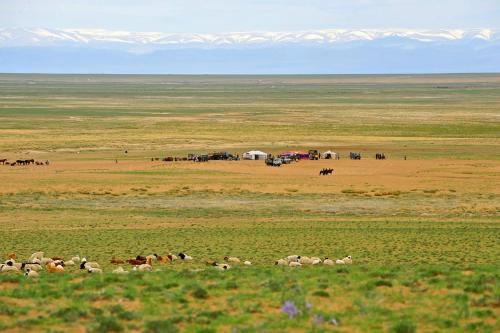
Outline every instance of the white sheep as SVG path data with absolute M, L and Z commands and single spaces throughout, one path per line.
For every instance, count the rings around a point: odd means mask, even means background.
M 28 269 L 32 271 L 38 271 L 36 272 L 43 270 L 43 266 L 42 266 L 39 264 L 34 264 L 26 263 L 22 269 L 24 269 L 26 272 Z
M 39 260 L 41 260 L 41 264 L 45 266 L 46 265 L 49 263 L 54 262 L 54 260 L 50 258 L 46 257 L 44 257 Z
M 302 264 L 298 262 L 290 262 L 289 265 L 291 267 L 298 267 L 302 266 Z
M 79 263 L 81 261 L 79 256 L 75 256 L 71 258 L 71 262 L 72 261 L 75 263 Z
M 74 266 L 75 264 L 76 263 L 72 260 L 70 260 L 63 263 L 67 266 Z
M 25 276 L 29 278 L 38 278 L 39 276 L 38 272 L 34 271 L 29 268 L 28 267 L 25 273 Z
M 252 264 L 250 261 L 246 260 L 246 262 L 245 260 L 243 264 L 249 266 L 253 265 Z
M 86 258 L 83 258 L 81 261 L 80 265 L 80 269 L 98 268 L 100 268 L 100 265 L 96 262 L 87 262 Z
M 230 265 L 226 264 L 217 264 L 213 267 L 218 270 L 223 271 L 227 270 L 231 268 Z
M 179 257 L 181 260 L 188 261 L 193 260 L 193 258 L 191 256 L 187 255 L 184 253 L 179 253 Z
M 226 256 L 225 258 L 224 256 L 224 260 L 230 262 L 236 263 L 240 263 L 241 262 L 239 258 L 235 257 L 230 257 Z
M 36 252 L 34 253 L 29 257 L 28 262 L 34 262 L 34 259 L 37 259 L 41 261 L 44 256 L 44 252 Z
M 325 258 L 325 260 L 323 262 L 324 265 L 334 265 L 334 264 L 333 260 L 329 259 L 330 258 Z
M 312 259 L 310 257 L 306 256 L 301 256 L 298 260 L 298 262 L 304 265 L 311 264 L 312 264 Z
M 151 265 L 146 263 L 147 264 L 142 264 L 138 266 L 137 265 L 137 270 L 143 272 L 150 271 L 152 270 L 152 266 Z
M 86 270 L 90 273 L 95 274 L 101 274 L 102 272 L 103 271 L 99 268 L 90 267 Z
M 275 260 L 275 265 L 281 265 L 285 266 L 288 265 L 288 261 L 285 259 L 280 259 L 276 261 Z
M 301 258 L 301 256 L 299 255 L 291 255 L 287 257 L 286 256 L 286 260 L 289 262 L 298 262 Z
M 342 259 L 345 263 L 346 264 L 352 264 L 352 258 L 350 255 Z
M 3 272 L 9 272 L 13 271 L 16 272 L 20 270 L 17 267 L 3 264 L 1 264 L 0 267 L 0 271 Z
M 312 259 L 311 257 L 312 263 L 312 265 L 317 265 L 321 263 L 322 262 L 320 258 L 314 257 Z
M 119 266 L 118 268 L 112 271 L 113 273 L 118 274 L 128 274 L 129 272 L 125 270 L 124 270 L 122 266 Z
M 10 266 L 16 267 L 19 270 L 21 270 L 23 266 L 22 263 L 16 263 L 15 259 L 10 259 L 5 262 L 5 265 Z
M 337 259 L 335 263 L 337 264 L 344 265 L 345 263 L 343 260 L 339 259 Z

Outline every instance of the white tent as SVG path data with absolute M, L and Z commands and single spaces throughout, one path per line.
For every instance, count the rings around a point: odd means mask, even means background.
M 336 159 L 337 157 L 337 153 L 334 152 L 329 150 L 330 151 L 325 151 L 322 155 L 323 158 L 326 159 Z
M 267 153 L 260 151 L 250 151 L 243 154 L 243 159 L 252 160 L 265 160 L 267 157 Z

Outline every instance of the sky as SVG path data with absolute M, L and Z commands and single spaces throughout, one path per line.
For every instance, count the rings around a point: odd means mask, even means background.
M 113 30 L 136 31 L 183 32 L 214 33 L 244 31 L 293 31 L 323 29 L 386 29 L 397 28 L 420 29 L 458 29 L 485 28 L 500 29 L 500 0 L 254 0 L 64 0 L 0 0 L 0 28 L 31 27 L 38 27 L 59 29 L 70 28 L 96 28 Z

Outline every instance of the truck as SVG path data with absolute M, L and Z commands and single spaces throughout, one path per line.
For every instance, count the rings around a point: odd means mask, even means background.
M 309 159 L 312 160 L 319 160 L 321 156 L 319 151 L 317 150 L 309 150 Z

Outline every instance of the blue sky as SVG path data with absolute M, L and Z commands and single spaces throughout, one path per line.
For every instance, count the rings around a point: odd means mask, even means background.
M 193 32 L 275 31 L 287 31 L 335 28 L 357 29 L 362 28 L 402 28 L 423 29 L 486 28 L 500 29 L 500 0 L 329 0 L 248 0 L 244 1 L 240 0 L 0 0 L 0 28 L 23 27 L 67 28 L 96 28 L 132 31 Z

